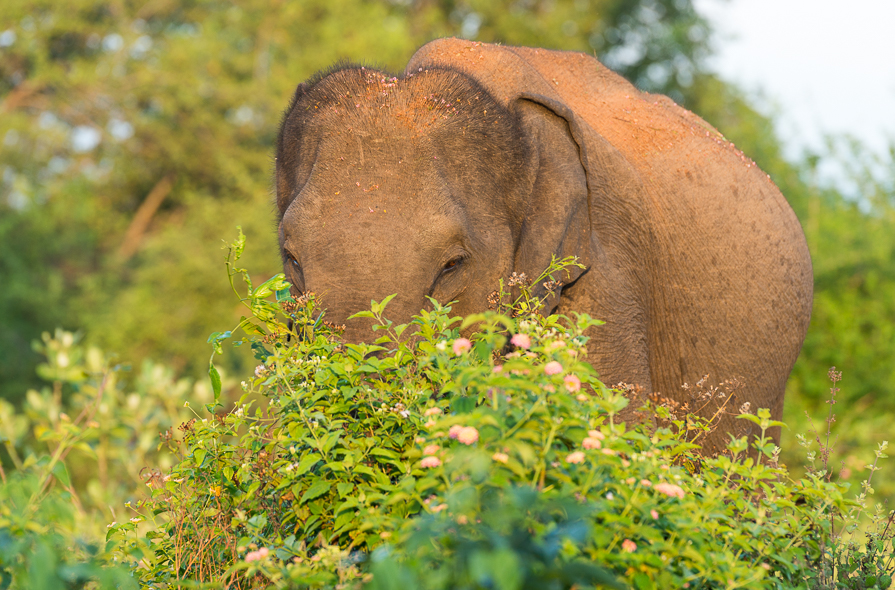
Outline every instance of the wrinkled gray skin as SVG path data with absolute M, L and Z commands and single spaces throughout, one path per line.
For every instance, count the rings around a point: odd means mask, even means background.
M 608 323 L 592 330 L 587 357 L 608 385 L 624 381 L 685 403 L 689 395 L 680 387 L 710 373 L 713 381 L 742 376 L 747 385 L 732 403 L 771 408 L 774 419 L 780 419 L 785 382 L 804 338 L 811 302 L 811 268 L 801 229 L 779 191 L 736 151 L 717 140 L 713 129 L 675 105 L 642 95 L 585 55 L 487 46 L 446 39 L 422 48 L 400 79 L 373 70 L 345 67 L 326 72 L 300 85 L 283 121 L 277 147 L 276 182 L 280 240 L 286 273 L 296 292 L 312 291 L 322 297 L 330 321 L 347 324 L 347 341 L 373 340 L 369 321 L 346 318 L 395 292 L 387 317 L 401 323 L 427 306 L 427 295 L 441 302 L 456 300 L 453 313 L 463 315 L 488 309 L 487 296 L 514 271 L 537 277 L 553 256 L 577 255 L 587 268 L 568 277 L 545 313 L 584 311 Z M 638 115 L 612 105 L 640 99 L 654 129 L 664 122 L 681 144 L 663 152 L 616 128 Z M 576 103 L 575 95 L 556 90 L 566 78 L 554 77 L 550 85 L 531 71 L 564 72 L 570 82 L 593 85 L 583 100 L 596 101 L 597 92 L 606 92 L 602 109 Z M 722 450 L 730 432 L 742 434 L 749 428 L 729 415 L 706 443 L 706 453 Z M 454 45 L 482 56 L 456 64 Z

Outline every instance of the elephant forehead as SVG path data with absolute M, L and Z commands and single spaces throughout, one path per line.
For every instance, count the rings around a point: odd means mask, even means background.
M 303 258 L 317 254 L 366 255 L 373 251 L 378 255 L 403 256 L 407 247 L 416 250 L 442 247 L 446 244 L 465 239 L 467 224 L 465 212 L 451 196 L 440 176 L 436 172 L 414 169 L 409 163 L 405 174 L 400 169 L 402 165 L 396 162 L 397 169 L 385 167 L 330 166 L 315 174 L 290 207 L 283 219 L 282 230 L 288 247 Z

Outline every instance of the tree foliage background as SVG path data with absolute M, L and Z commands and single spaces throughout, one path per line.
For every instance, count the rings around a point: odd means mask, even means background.
M 772 120 L 753 109 L 745 93 L 708 73 L 704 64 L 712 49 L 710 28 L 687 0 L 146 0 L 5 0 L 0 9 L 0 397 L 19 400 L 29 387 L 40 387 L 31 342 L 58 326 L 83 330 L 87 339 L 135 364 L 145 357 L 163 361 L 187 376 L 204 372 L 208 333 L 231 325 L 239 315 L 222 268 L 220 246 L 240 224 L 254 245 L 245 265 L 267 278 L 279 270 L 271 194 L 272 148 L 279 119 L 298 81 L 342 58 L 400 71 L 415 49 L 432 38 L 453 35 L 485 41 L 587 51 L 646 90 L 665 93 L 706 118 L 773 177 L 800 217 L 813 253 L 817 297 L 809 337 L 790 383 L 788 419 L 799 414 L 792 408 L 823 409 L 827 370 L 831 364 L 846 372 L 842 393 L 850 408 L 842 417 L 871 424 L 860 432 L 885 439 L 884 412 L 895 410 L 895 236 L 890 229 L 895 218 L 895 148 L 881 167 L 854 142 L 835 141 L 827 152 L 790 162 L 783 157 Z M 820 158 L 838 158 L 850 166 L 854 195 L 816 183 L 814 172 Z M 248 360 L 230 354 L 230 372 L 244 369 Z M 890 170 L 887 178 L 870 170 Z

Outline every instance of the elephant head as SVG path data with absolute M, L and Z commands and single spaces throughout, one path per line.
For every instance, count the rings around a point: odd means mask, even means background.
M 537 278 L 554 256 L 575 255 L 588 264 L 590 236 L 587 178 L 568 121 L 548 105 L 522 96 L 508 107 L 499 103 L 471 77 L 448 68 L 430 68 L 399 78 L 361 67 L 343 67 L 321 75 L 299 86 L 284 119 L 277 144 L 276 183 L 280 241 L 286 275 L 296 291 L 311 291 L 321 297 L 331 320 L 344 324 L 350 314 L 369 308 L 370 301 L 397 294 L 389 308 L 389 317 L 403 322 L 426 306 L 428 296 L 442 303 L 456 301 L 454 312 L 461 315 L 485 310 L 499 280 L 514 272 Z M 359 341 L 371 335 L 369 320 L 347 320 L 346 339 Z M 560 278 L 567 285 L 575 282 L 581 270 Z

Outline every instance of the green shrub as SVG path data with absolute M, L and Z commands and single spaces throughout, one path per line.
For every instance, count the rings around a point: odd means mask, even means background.
M 600 323 L 584 315 L 541 317 L 525 281 L 513 302 L 501 287 L 498 309 L 460 320 L 435 302 L 407 325 L 396 325 L 384 318 L 388 298 L 362 315 L 374 318 L 382 335 L 374 344 L 339 344 L 339 326 L 328 325 L 313 293 L 294 301 L 281 274 L 255 288 L 246 272 L 234 266 L 245 244 L 243 238 L 231 245 L 230 276 L 245 278 L 251 315 L 239 324 L 248 335 L 233 344 L 252 347 L 260 363 L 251 379 L 241 383 L 246 395 L 230 409 L 185 423 L 180 463 L 152 482 L 153 492 L 143 511 L 158 527 L 144 540 L 130 533 L 138 525 L 126 523 L 112 527 L 109 538 L 123 540 L 120 551 L 146 550 L 138 577 L 155 588 L 174 587 L 187 581 L 213 587 L 351 588 L 551 588 L 624 587 L 647 588 L 818 587 L 818 574 L 830 554 L 831 514 L 845 513 L 844 489 L 817 471 L 794 483 L 776 462 L 778 450 L 762 435 L 750 456 L 746 439 L 731 440 L 728 456 L 698 459 L 686 437 L 699 423 L 671 417 L 663 408 L 645 407 L 642 425 L 620 424 L 616 417 L 629 400 L 606 389 L 584 359 L 588 330 Z M 762 411 L 744 416 L 765 431 L 776 424 Z M 559 261 L 536 284 L 559 277 L 569 261 Z M 218 354 L 232 332 L 210 338 Z
M 146 365 L 129 385 L 101 352 L 81 346 L 72 334 L 46 335 L 39 351 L 48 358 L 41 372 L 53 387 L 28 394 L 23 414 L 0 403 L 0 435 L 8 452 L 0 486 L 0 588 L 371 588 L 887 588 L 892 581 L 892 514 L 881 507 L 868 510 L 872 474 L 855 500 L 844 500 L 847 487 L 831 480 L 829 436 L 814 435 L 807 474 L 795 481 L 777 460 L 780 451 L 766 438 L 731 440 L 727 455 L 702 458 L 692 441 L 713 424 L 647 404 L 640 410 L 641 424 L 622 423 L 618 417 L 630 402 L 623 392 L 606 390 L 585 360 L 588 330 L 599 330 L 599 322 L 583 315 L 541 317 L 525 277 L 512 277 L 515 299 L 500 286 L 493 311 L 459 320 L 434 301 L 406 326 L 385 320 L 388 301 L 373 303 L 369 312 L 381 336 L 372 344 L 341 344 L 313 293 L 294 301 L 281 274 L 255 287 L 246 271 L 235 266 L 245 245 L 242 237 L 231 245 L 230 278 L 246 281 L 248 317 L 241 320 L 242 339 L 229 332 L 212 334 L 213 362 L 228 341 L 251 350 L 260 362 L 236 403 L 225 403 L 228 383 L 210 363 L 211 390 L 176 380 L 158 365 Z M 740 416 L 765 431 L 776 425 L 765 410 Z M 534 285 L 559 279 L 571 260 L 556 261 Z M 184 396 L 200 402 L 207 391 L 209 403 L 194 410 Z M 139 502 L 126 502 L 148 487 L 152 496 Z

